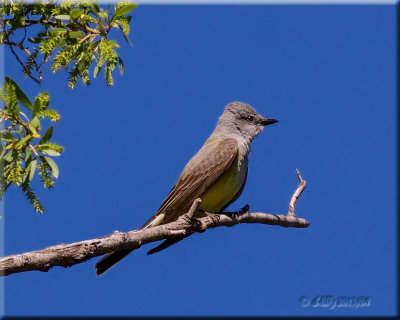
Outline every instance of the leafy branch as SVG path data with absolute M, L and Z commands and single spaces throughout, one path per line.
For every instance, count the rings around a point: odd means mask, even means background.
M 57 163 L 51 157 L 58 156 L 62 153 L 63 147 L 55 143 L 50 141 L 53 133 L 53 126 L 48 127 L 42 136 L 41 119 L 47 119 L 56 123 L 60 118 L 58 112 L 53 109 L 49 109 L 49 94 L 46 92 L 39 93 L 32 104 L 29 99 L 11 78 L 6 77 L 6 81 L 0 91 L 0 98 L 4 102 L 5 108 L 0 110 L 0 121 L 4 126 L 0 133 L 2 143 L 0 145 L 0 159 L 3 163 L 3 178 L 0 183 L 0 200 L 6 189 L 13 184 L 21 188 L 25 195 L 36 210 L 41 213 L 43 212 L 43 207 L 29 184 L 33 180 L 36 170 L 40 176 L 40 179 L 45 188 L 51 188 L 54 184 L 53 178 L 57 178 L 59 174 Z M 23 106 L 24 112 L 21 110 Z
M 70 88 L 74 88 L 78 79 L 82 79 L 83 84 L 90 85 L 89 68 L 94 64 L 93 77 L 96 78 L 102 68 L 108 85 L 113 85 L 112 73 L 118 63 L 121 74 L 123 73 L 123 61 L 116 51 L 120 45 L 114 40 L 108 38 L 112 29 L 120 30 L 126 41 L 130 44 L 128 37 L 130 29 L 131 16 L 127 15 L 138 5 L 126 1 L 117 3 L 112 10 L 110 4 L 106 10 L 102 8 L 94 1 L 63 1 L 59 4 L 53 0 L 43 4 L 38 3 L 26 4 L 7 0 L 0 11 L 3 18 L 0 24 L 1 30 L 0 43 L 7 45 L 21 66 L 24 74 L 40 85 L 44 77 L 41 69 L 44 63 L 51 60 L 51 71 L 56 72 L 62 70 L 68 70 L 68 84 Z M 19 54 L 25 54 L 25 61 Z M 28 32 L 33 35 L 28 37 Z
M 132 18 L 129 14 L 138 5 L 127 1 L 120 2 L 112 6 L 109 4 L 106 9 L 99 6 L 97 2 L 88 0 L 84 1 L 52 0 L 40 2 L 25 3 L 21 1 L 5 0 L 0 8 L 0 45 L 6 45 L 22 68 L 22 73 L 40 85 L 43 80 L 43 65 L 49 62 L 52 72 L 64 70 L 68 71 L 68 86 L 73 89 L 80 78 L 85 85 L 91 84 L 90 72 L 95 79 L 103 68 L 106 82 L 109 86 L 113 86 L 113 71 L 118 63 L 120 73 L 123 74 L 123 61 L 117 52 L 119 45 L 116 40 L 109 38 L 113 29 L 120 31 L 126 41 L 130 44 L 128 37 Z M 43 207 L 30 184 L 37 172 L 44 187 L 52 188 L 59 173 L 57 165 L 52 157 L 59 156 L 64 148 L 51 141 L 53 133 L 53 125 L 42 129 L 41 120 L 46 119 L 56 123 L 61 117 L 56 110 L 48 108 L 50 97 L 49 92 L 39 92 L 33 104 L 13 79 L 6 77 L 0 92 L 0 98 L 4 105 L 0 112 L 0 122 L 3 126 L 0 132 L 0 162 L 4 165 L 0 179 L 0 200 L 11 185 L 15 185 L 21 189 L 36 211 L 43 213 Z

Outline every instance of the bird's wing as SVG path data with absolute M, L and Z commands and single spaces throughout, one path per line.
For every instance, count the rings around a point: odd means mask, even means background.
M 199 197 L 206 192 L 231 165 L 238 153 L 238 145 L 236 140 L 231 138 L 217 140 L 202 148 L 189 162 L 184 169 L 178 180 L 156 213 L 144 224 L 142 228 L 149 226 L 154 219 L 161 214 L 165 214 L 161 223 L 167 223 L 174 220 L 181 214 L 185 213 L 189 208 L 195 199 Z M 110 253 L 96 263 L 96 274 L 100 275 L 109 269 L 132 251 L 132 249 L 127 249 Z M 184 236 L 178 239 L 171 239 L 171 241 L 154 249 L 150 253 L 156 252 L 182 239 L 187 236 Z
M 238 144 L 236 139 L 230 138 L 225 138 L 210 143 L 210 145 L 201 149 L 189 162 L 178 179 L 176 183 L 156 213 L 144 224 L 142 228 L 148 227 L 156 217 L 161 214 L 165 214 L 161 224 L 167 223 L 172 221 L 189 209 L 194 200 L 206 192 L 230 166 L 238 153 Z

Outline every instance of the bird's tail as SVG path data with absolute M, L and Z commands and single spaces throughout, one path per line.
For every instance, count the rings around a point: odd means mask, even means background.
M 174 238 L 164 240 L 161 244 L 156 247 L 152 249 L 147 252 L 147 255 L 150 255 L 163 250 L 182 240 L 187 237 L 191 235 L 192 234 L 188 234 L 186 235 L 178 236 Z
M 108 254 L 101 259 L 95 264 L 96 274 L 97 275 L 101 275 L 129 254 L 136 249 L 126 249 L 122 250 L 119 250 Z M 158 217 L 155 215 L 149 219 L 139 230 L 153 226 L 158 224 L 160 219 L 155 219 Z M 165 215 L 161 215 L 161 221 L 164 216 Z
M 136 249 L 122 249 L 124 250 L 119 250 L 108 254 L 98 261 L 95 265 L 96 275 L 101 275 L 129 254 Z M 165 213 L 157 214 L 157 213 L 149 219 L 139 230 L 155 226 L 160 225 L 164 219 Z M 184 238 L 189 235 L 181 236 L 175 239 L 165 240 L 163 243 L 149 251 L 148 254 L 151 254 L 162 250 L 168 247 Z
M 130 253 L 135 249 L 125 249 L 123 250 L 119 250 L 106 255 L 95 264 L 96 271 L 96 275 L 101 275 Z

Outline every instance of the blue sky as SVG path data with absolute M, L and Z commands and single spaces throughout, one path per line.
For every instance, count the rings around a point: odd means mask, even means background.
M 5 52 L 5 72 L 19 81 L 22 88 L 32 96 L 42 89 L 51 92 L 51 105 L 62 113 L 62 120 L 55 127 L 54 139 L 65 147 L 65 153 L 58 160 L 61 174 L 53 190 L 38 190 L 47 212 L 41 216 L 33 211 L 19 190 L 13 188 L 6 195 L 5 253 L 10 254 L 39 249 L 52 245 L 83 240 L 105 235 L 115 230 L 128 231 L 141 226 L 156 210 L 175 182 L 185 164 L 211 133 L 226 103 L 236 100 L 248 102 L 262 115 L 279 119 L 279 123 L 267 128 L 253 143 L 247 185 L 242 195 L 229 209 L 236 210 L 248 202 L 253 210 L 280 214 L 286 212 L 290 196 L 298 184 L 294 169 L 298 168 L 309 185 L 297 204 L 297 214 L 311 222 L 309 229 L 290 229 L 261 225 L 242 225 L 231 228 L 219 228 L 195 235 L 158 254 L 146 256 L 149 245 L 136 251 L 102 277 L 96 277 L 94 271 L 95 259 L 67 269 L 55 268 L 46 273 L 30 272 L 8 276 L 5 280 L 5 315 L 393 315 L 396 311 L 396 208 L 395 17 L 395 6 L 292 6 L 261 5 L 257 6 L 167 6 L 143 5 L 134 10 L 131 37 L 134 46 L 122 45 L 119 51 L 125 62 L 125 74 L 115 78 L 115 87 L 108 88 L 100 77 L 88 88 L 80 85 L 73 91 L 66 87 L 66 73 L 46 74 L 42 88 L 20 76 L 20 69 L 9 52 Z M 301 296 L 366 297 L 370 299 L 370 307 L 344 308 L 303 307 L 299 300 Z

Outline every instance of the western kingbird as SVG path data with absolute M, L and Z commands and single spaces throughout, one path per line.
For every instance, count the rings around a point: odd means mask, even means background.
M 171 222 L 188 211 L 195 199 L 201 198 L 200 211 L 215 213 L 221 212 L 241 195 L 247 178 L 248 164 L 248 157 L 252 140 L 261 132 L 265 126 L 277 122 L 277 120 L 265 118 L 256 112 L 254 108 L 243 102 L 232 102 L 226 106 L 223 113 L 219 118 L 216 128 L 201 148 L 186 165 L 176 183 L 158 210 L 140 229 L 147 228 Z M 99 275 L 103 273 L 131 252 L 133 248 L 111 252 L 96 263 L 96 274 Z M 151 254 L 160 251 L 188 236 L 184 235 L 172 239 L 168 239 L 147 253 Z

